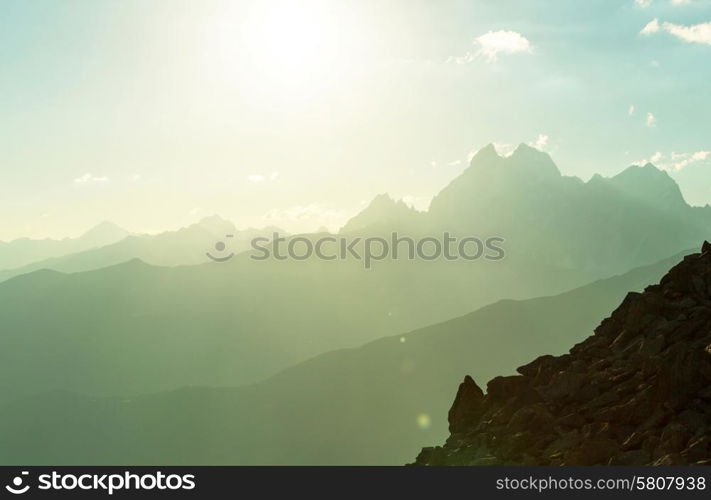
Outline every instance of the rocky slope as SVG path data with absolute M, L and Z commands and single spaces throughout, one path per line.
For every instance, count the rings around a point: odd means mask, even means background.
M 450 436 L 444 447 L 424 448 L 415 462 L 419 465 L 471 465 L 504 464 L 559 465 L 662 465 L 711 464 L 711 244 L 705 242 L 701 253 L 688 256 L 668 273 L 659 284 L 648 287 L 643 293 L 630 293 L 616 311 L 599 325 L 594 334 L 562 356 L 542 356 L 517 369 L 520 375 L 493 378 L 487 385 L 486 395 L 469 376 L 461 385 L 449 414 Z

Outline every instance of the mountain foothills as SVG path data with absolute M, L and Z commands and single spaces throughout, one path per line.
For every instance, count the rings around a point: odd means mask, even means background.
M 536 465 L 711 465 L 711 244 L 705 243 L 700 254 L 689 255 L 657 284 L 646 288 L 644 293 L 630 293 L 615 312 L 601 323 L 594 334 L 561 356 L 544 355 L 517 369 L 520 375 L 497 377 L 488 382 L 485 395 L 471 377 L 466 377 L 449 412 L 451 435 L 443 447 L 424 448 L 415 462 L 421 465 L 523 464 Z
M 570 344 L 583 339 L 605 313 L 617 305 L 629 290 L 639 290 L 660 279 L 669 268 L 683 257 L 679 256 L 555 296 L 520 301 L 504 300 L 467 315 L 401 335 L 390 336 L 354 349 L 344 349 L 320 355 L 257 384 L 235 388 L 196 387 L 132 398 L 96 398 L 58 390 L 22 398 L 0 406 L 0 463 L 293 464 L 404 464 L 423 446 L 447 437 L 446 415 L 456 384 L 465 372 L 482 382 L 500 373 L 509 373 L 532 356 L 564 352 Z M 51 431 L 61 427 L 60 435 Z

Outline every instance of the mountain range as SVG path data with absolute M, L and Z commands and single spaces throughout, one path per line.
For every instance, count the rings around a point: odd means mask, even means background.
M 347 238 L 388 235 L 437 236 L 447 232 L 460 236 L 503 236 L 506 255 L 502 261 L 382 260 L 369 270 L 358 260 L 254 260 L 247 242 L 261 231 L 238 233 L 231 223 L 215 217 L 181 230 L 153 236 L 124 235 L 116 241 L 90 242 L 73 254 L 36 253 L 10 262 L 23 262 L 0 282 L 0 401 L 3 407 L 2 462 L 42 456 L 48 462 L 120 462 L 130 456 L 147 463 L 395 463 L 408 461 L 417 449 L 446 431 L 443 416 L 455 383 L 468 371 L 478 380 L 509 371 L 532 355 L 558 352 L 583 335 L 630 290 L 640 289 L 658 279 L 671 264 L 668 259 L 710 235 L 711 207 L 689 207 L 671 177 L 652 166 L 631 167 L 613 178 L 594 177 L 587 182 L 562 175 L 548 155 L 523 145 L 504 158 L 490 145 L 475 154 L 469 167 L 434 198 L 428 211 L 418 212 L 382 194 L 342 228 L 339 236 Z M 81 444 L 76 454 L 59 457 L 61 436 L 44 445 L 29 437 L 46 436 L 52 419 Z M 225 262 L 204 262 L 212 249 L 237 254 Z M 239 234 L 225 251 L 214 246 L 229 234 Z M 185 439 L 170 440 L 179 431 L 187 433 Z M 82 441 L 76 433 L 93 428 Z M 27 453 L 21 451 L 21 439 L 28 440 Z M 315 240 L 324 235 L 297 235 Z
M 505 238 L 508 264 L 514 266 L 545 265 L 579 274 L 580 283 L 626 271 L 634 267 L 655 262 L 692 246 L 711 234 L 711 207 L 692 207 L 686 203 L 678 186 L 669 175 L 650 164 L 630 167 L 610 179 L 595 174 L 587 183 L 576 177 L 563 176 L 548 154 L 521 143 L 510 156 L 500 156 L 491 144 L 477 151 L 466 170 L 434 197 L 427 212 L 418 212 L 383 195 L 379 196 L 361 213 L 348 222 L 341 231 L 346 234 L 382 234 L 394 231 L 403 234 L 442 234 L 445 230 L 455 235 L 498 236 Z
M 447 429 L 445 417 L 457 381 L 467 372 L 481 382 L 497 374 L 510 373 L 529 357 L 546 353 L 561 353 L 571 344 L 584 339 L 603 316 L 631 290 L 639 290 L 658 280 L 681 255 L 555 296 L 519 301 L 505 300 L 483 308 L 473 313 L 402 335 L 390 336 L 357 348 L 340 350 L 320 355 L 257 384 L 234 388 L 195 387 L 130 398 L 89 397 L 64 391 L 54 391 L 17 399 L 4 405 L 0 414 L 0 463 L 80 463 L 243 464 L 397 464 L 409 461 L 418 449 L 430 442 L 444 439 Z M 62 428 L 62 432 L 45 439 L 54 428 Z

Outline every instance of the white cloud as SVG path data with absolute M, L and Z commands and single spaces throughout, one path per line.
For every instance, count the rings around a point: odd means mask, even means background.
M 656 118 L 654 114 L 650 112 L 646 113 L 646 118 L 645 122 L 647 127 L 655 127 L 657 122 Z
M 478 53 L 485 57 L 490 62 L 495 62 L 500 54 L 531 53 L 532 46 L 528 39 L 523 36 L 519 33 L 514 31 L 498 30 L 500 31 L 491 31 L 476 38 L 475 42 L 479 47 Z
M 402 198 L 402 200 L 405 204 L 414 209 L 419 211 L 423 211 L 427 210 L 431 202 L 432 197 L 424 197 L 411 195 L 407 195 Z
M 459 64 L 467 64 L 472 62 L 478 58 L 483 58 L 488 62 L 497 62 L 499 54 L 532 53 L 533 47 L 529 40 L 519 33 L 514 31 L 504 30 L 490 31 L 477 37 L 473 43 L 479 48 L 474 52 L 467 51 L 464 55 L 456 56 L 450 56 L 445 62 Z
M 656 33 L 660 31 L 660 26 L 659 21 L 656 17 L 646 25 L 643 28 L 640 32 L 640 34 L 645 35 L 650 35 Z
M 453 167 L 458 166 L 462 164 L 462 160 L 458 159 L 456 160 L 454 160 L 447 163 L 447 165 Z
M 451 56 L 447 58 L 446 63 L 452 63 L 460 65 L 467 64 L 475 60 L 476 55 L 470 52 L 468 52 L 461 56 Z
M 541 151 L 545 149 L 548 144 L 549 138 L 549 136 L 543 134 L 539 134 L 535 141 L 529 142 L 529 145 Z
M 72 181 L 76 184 L 81 184 L 79 185 L 94 183 L 104 183 L 109 181 L 109 178 L 105 176 L 95 176 L 90 173 L 86 173 Z
M 711 45 L 711 22 L 708 22 L 690 26 L 679 25 L 666 22 L 663 25 L 663 29 L 674 36 L 688 43 L 697 43 Z
M 653 154 L 649 159 L 645 159 L 635 163 L 638 165 L 644 165 L 648 163 L 652 163 L 661 169 L 671 172 L 677 172 L 683 170 L 691 164 L 709 162 L 711 159 L 711 151 L 702 150 L 697 152 L 681 153 L 673 152 L 667 155 L 660 152 Z
M 646 25 L 639 33 L 643 35 L 650 35 L 663 31 L 668 33 L 687 43 L 697 43 L 711 45 L 711 22 L 702 23 L 688 26 L 665 22 L 661 24 L 656 17 Z
M 633 116 L 635 112 L 635 107 L 634 105 L 630 105 L 628 109 L 628 114 L 629 116 Z
M 319 203 L 314 203 L 307 205 L 300 205 L 289 207 L 285 209 L 273 209 L 268 211 L 262 218 L 273 221 L 295 221 L 307 219 L 341 219 L 347 215 L 343 211 L 329 208 Z
M 647 8 L 651 5 L 652 1 L 650 0 L 635 0 L 635 3 L 638 7 L 643 8 Z
M 247 176 L 247 180 L 254 183 L 261 183 L 267 181 L 267 180 L 272 181 L 276 180 L 279 176 L 279 171 L 272 171 L 268 176 L 259 174 L 253 174 Z
M 508 143 L 496 142 L 493 145 L 496 151 L 500 156 L 505 157 L 511 156 L 516 149 L 516 145 Z
M 270 210 L 261 217 L 264 221 L 283 227 L 288 230 L 296 232 L 313 231 L 321 227 L 326 227 L 330 230 L 335 230 L 343 225 L 354 213 L 332 208 L 319 203 L 313 203 L 308 205 L 298 205 L 285 208 L 275 208 Z

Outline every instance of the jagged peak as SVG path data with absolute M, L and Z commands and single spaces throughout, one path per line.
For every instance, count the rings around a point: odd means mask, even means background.
M 534 171 L 548 175 L 560 177 L 561 173 L 549 154 L 524 143 L 520 143 L 511 155 L 506 159 L 509 163 L 526 170 L 530 171 Z
M 386 193 L 382 193 L 375 196 L 367 206 L 356 215 L 347 221 L 345 225 L 341 228 L 340 233 L 350 232 L 355 230 L 359 230 L 370 225 L 376 225 L 388 220 L 394 220 L 402 217 L 407 218 L 418 213 L 415 209 L 407 205 L 402 199 L 396 200 Z
M 635 164 L 630 166 L 615 176 L 616 177 L 627 175 L 637 175 L 641 174 L 643 175 L 654 176 L 657 178 L 667 178 L 671 179 L 668 173 L 664 170 L 659 168 L 651 162 L 648 162 L 643 165 Z
M 610 181 L 614 186 L 638 197 L 656 203 L 663 203 L 669 206 L 685 206 L 686 202 L 678 185 L 674 179 L 665 171 L 648 162 L 643 165 L 632 165 L 610 179 Z
M 410 207 L 401 199 L 396 199 L 392 197 L 387 193 L 381 193 L 376 195 L 367 206 L 365 210 L 367 211 L 372 210 L 388 209 L 395 208 L 400 209 L 415 210 Z
M 474 165 L 478 164 L 485 163 L 492 160 L 499 160 L 502 158 L 499 154 L 494 144 L 490 143 L 483 147 L 478 150 L 471 158 L 470 165 Z

